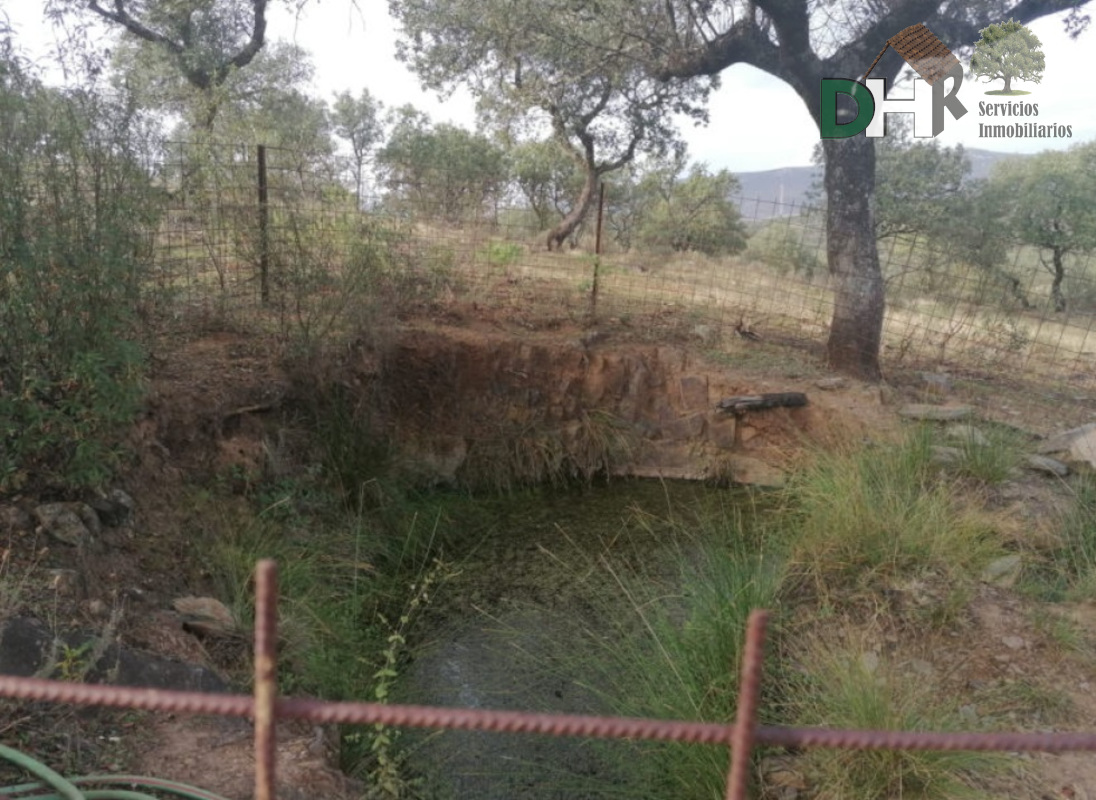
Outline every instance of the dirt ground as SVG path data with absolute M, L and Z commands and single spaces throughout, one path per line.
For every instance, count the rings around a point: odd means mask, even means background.
M 294 421 L 304 376 L 361 386 L 376 374 L 381 354 L 360 341 L 309 365 L 309 371 L 287 369 L 270 343 L 250 333 L 213 330 L 163 345 L 155 354 L 147 410 L 132 430 L 134 462 L 119 484 L 138 501 L 133 524 L 108 533 L 103 550 L 82 560 L 26 530 L 7 530 L 4 570 L 27 578 L 24 604 L 50 610 L 57 626 L 103 629 L 107 609 L 123 609 L 115 635 L 126 645 L 221 670 L 224 656 L 188 631 L 169 610 L 172 598 L 213 591 L 199 551 L 202 514 L 186 505 L 186 485 L 214 478 L 232 483 L 259 479 L 270 467 L 272 446 L 285 470 L 307 455 L 309 444 Z M 918 669 L 932 669 L 945 685 L 976 695 L 987 687 L 1020 684 L 1063 698 L 1061 714 L 1034 713 L 1019 700 L 1011 712 L 1018 730 L 1089 730 L 1096 719 L 1096 669 L 1092 661 L 1064 650 L 1052 637 L 1046 618 L 1013 591 L 983 584 L 945 637 L 910 642 L 907 631 L 878 624 L 878 650 Z M 677 321 L 671 310 L 646 321 L 606 319 L 587 348 L 624 349 L 654 342 L 687 350 L 695 366 L 721 375 L 742 392 L 806 391 L 811 399 L 808 437 L 819 442 L 891 437 L 901 428 L 896 409 L 904 402 L 929 400 L 919 371 L 892 374 L 882 388 L 846 381 L 836 388 L 819 389 L 818 380 L 828 377 L 817 352 L 739 339 L 732 332 Z M 251 797 L 251 738 L 245 723 L 146 715 L 117 763 L 128 771 L 180 780 L 240 799 Z M 972 402 L 981 416 L 1041 435 L 1093 420 L 1096 400 L 1052 388 L 995 386 L 954 373 L 946 403 Z M 592 330 L 567 318 L 529 320 L 518 312 L 490 311 L 468 303 L 404 322 L 398 337 L 440 333 L 490 351 L 495 341 L 580 343 Z M 285 729 L 279 752 L 283 797 L 355 797 L 360 788 L 346 782 L 333 768 L 331 732 L 302 725 Z M 1096 760 L 1084 755 L 1016 757 L 1027 769 L 1001 796 L 1096 800 Z M 1049 479 L 1030 474 L 1006 485 L 996 500 L 1020 537 L 1040 534 L 1060 499 Z M 1096 651 L 1096 608 L 1079 605 L 1058 609 L 1072 620 L 1090 653 Z M 760 425 L 758 451 L 786 460 L 789 450 L 804 444 Z M 86 590 L 57 588 L 56 570 L 80 570 Z M 22 715 L 10 708 L 0 716 L 0 732 L 19 724 Z M 15 498 L 14 506 L 31 507 L 35 498 Z

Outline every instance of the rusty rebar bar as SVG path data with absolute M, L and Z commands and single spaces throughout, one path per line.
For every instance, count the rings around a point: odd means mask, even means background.
M 563 735 L 593 738 L 623 738 L 731 745 L 733 728 L 725 724 L 578 715 L 556 715 L 425 706 L 321 701 L 301 698 L 278 698 L 274 706 L 275 717 L 300 719 L 333 724 L 382 724 L 399 726 Z M 753 740 L 759 745 L 853 749 L 963 750 L 1025 752 L 1096 752 L 1096 732 L 1015 733 L 948 733 L 825 729 L 758 726 Z M 215 694 L 81 684 L 33 678 L 0 676 L 0 697 L 29 700 L 206 715 L 252 717 L 255 699 L 247 695 Z
M 742 662 L 735 724 L 732 733 L 730 764 L 726 793 L 727 800 L 747 800 L 751 757 L 756 736 L 757 718 L 764 653 L 764 644 L 768 613 L 763 610 L 753 610 L 749 616 Z
M 276 681 L 277 611 L 277 574 L 275 561 L 268 559 L 257 562 L 255 575 L 256 591 L 254 648 L 254 702 L 255 800 L 275 800 L 276 794 L 275 778 L 276 742 L 275 710 L 277 689 Z

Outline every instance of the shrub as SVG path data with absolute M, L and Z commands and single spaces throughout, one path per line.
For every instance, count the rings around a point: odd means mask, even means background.
M 0 492 L 53 485 L 84 486 L 102 483 L 119 463 L 119 430 L 136 412 L 141 396 L 142 352 L 132 333 L 149 243 L 148 232 L 155 227 L 159 202 L 148 173 L 141 167 L 141 120 L 132 108 L 87 94 L 66 94 L 43 87 L 12 64 L 0 66 L 0 255 Z

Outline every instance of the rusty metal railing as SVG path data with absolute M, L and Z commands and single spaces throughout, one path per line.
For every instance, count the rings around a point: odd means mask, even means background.
M 1028 752 L 1096 751 L 1096 733 L 951 733 L 824 729 L 757 725 L 757 712 L 761 683 L 767 612 L 759 609 L 750 614 L 743 658 L 736 717 L 732 724 L 578 715 L 547 714 L 409 705 L 324 701 L 276 696 L 277 594 L 276 566 L 272 560 L 259 561 L 256 569 L 255 678 L 252 696 L 188 692 L 84 684 L 0 675 L 0 697 L 73 704 L 252 718 L 255 732 L 255 800 L 275 800 L 275 723 L 277 719 L 303 719 L 319 723 L 366 724 L 605 738 L 656 740 L 727 745 L 731 758 L 725 797 L 729 800 L 747 800 L 749 768 L 753 748 L 759 745 L 847 749 L 950 750 Z

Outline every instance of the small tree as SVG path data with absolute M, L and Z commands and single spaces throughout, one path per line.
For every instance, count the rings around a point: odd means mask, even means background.
M 349 143 L 353 154 L 355 169 L 356 195 L 360 206 L 362 198 L 363 174 L 365 162 L 370 158 L 374 147 L 383 139 L 383 127 L 381 119 L 383 104 L 371 95 L 368 89 L 363 88 L 360 94 L 355 98 L 348 90 L 337 94 L 332 109 L 332 118 L 335 134 Z
M 1052 276 L 1051 295 L 1055 311 L 1064 312 L 1068 305 L 1062 288 L 1066 273 L 1066 260 L 1069 255 L 1090 252 L 1096 248 L 1096 205 L 1092 201 L 1093 178 L 1096 174 L 1096 151 L 1088 146 L 1067 152 L 1049 151 L 1029 158 L 1008 160 L 998 164 L 987 190 L 1003 213 L 1003 220 L 1016 239 L 1039 250 L 1040 262 Z
M 715 256 L 739 253 L 746 248 L 746 230 L 738 210 L 730 197 L 740 189 L 737 179 L 725 169 L 712 174 L 705 165 L 695 164 L 685 173 L 684 153 L 648 172 L 639 183 L 639 196 L 644 199 L 637 239 L 643 246 L 657 250 L 669 249 L 675 252 L 695 251 Z
M 1036 83 L 1040 83 L 1045 65 L 1045 60 L 1040 41 L 1034 33 L 1021 23 L 1011 20 L 991 25 L 981 30 L 981 38 L 975 45 L 970 67 L 972 76 L 986 78 L 987 82 L 999 79 L 1004 79 L 1004 93 L 1011 93 L 1011 82 L 1013 78 Z
M 395 112 L 395 122 L 387 143 L 377 154 L 378 165 L 385 175 L 390 202 L 408 211 L 424 216 L 436 216 L 454 224 L 467 214 L 482 214 L 504 189 L 507 176 L 504 152 L 486 137 L 449 124 L 432 125 L 427 116 L 406 105 Z
M 571 157 L 554 140 L 524 142 L 514 146 L 508 154 L 512 181 L 535 216 L 541 230 L 547 230 L 555 221 L 566 216 L 573 208 L 574 199 L 581 189 L 583 180 L 582 172 Z

